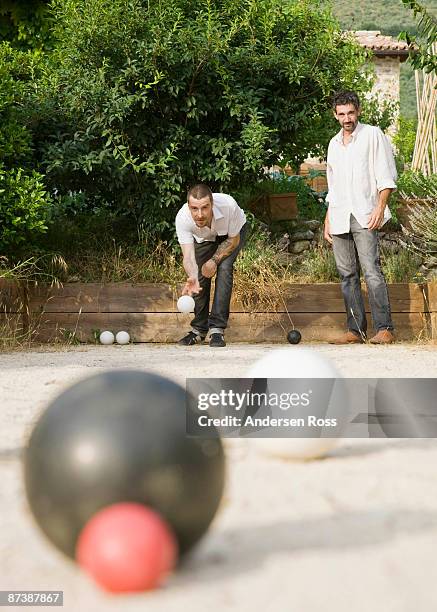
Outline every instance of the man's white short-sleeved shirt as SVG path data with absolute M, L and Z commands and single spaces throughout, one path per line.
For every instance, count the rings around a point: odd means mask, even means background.
M 397 173 L 391 146 L 387 138 L 378 127 L 359 123 L 352 134 L 352 139 L 348 145 L 343 145 L 343 129 L 329 143 L 327 159 L 327 165 L 328 193 L 330 230 L 330 234 L 341 234 L 350 232 L 350 217 L 352 213 L 362 227 L 367 228 L 369 218 L 378 201 L 378 195 L 381 190 L 388 188 L 396 189 Z M 387 206 L 384 213 L 384 224 L 392 215 Z
M 234 198 L 228 194 L 218 193 L 213 193 L 213 215 L 211 227 L 198 227 L 195 223 L 192 217 L 187 203 L 184 204 L 178 212 L 176 218 L 176 233 L 180 244 L 191 244 L 195 240 L 199 243 L 206 241 L 215 241 L 217 237 L 227 235 L 230 237 L 236 236 L 246 222 L 246 217 L 244 212 L 238 205 Z

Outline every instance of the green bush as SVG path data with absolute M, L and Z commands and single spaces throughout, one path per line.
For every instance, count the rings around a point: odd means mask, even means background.
M 393 137 L 393 143 L 395 146 L 397 154 L 396 156 L 397 166 L 402 170 L 406 165 L 411 164 L 413 156 L 415 145 L 417 125 L 417 119 L 410 119 L 400 116 L 398 120 L 397 130 Z
M 367 80 L 358 73 L 365 57 L 361 49 L 342 35 L 328 7 L 305 0 L 226 0 L 196 4 L 188 0 L 171 0 L 161 3 L 132 0 L 60 0 L 54 3 L 57 42 L 34 102 L 37 152 L 52 187 L 63 193 L 84 191 L 89 201 L 98 196 L 109 203 L 114 211 L 129 215 L 158 232 L 168 229 L 189 185 L 203 179 L 215 189 L 231 190 L 260 180 L 263 166 L 270 166 L 282 157 L 296 165 L 309 154 L 322 154 L 332 133 L 328 127 L 331 115 L 328 102 L 333 91 L 340 87 L 366 88 Z
M 437 268 L 437 173 L 427 177 L 409 172 L 403 179 L 402 186 L 405 195 L 422 201 L 416 205 L 411 206 L 408 221 L 408 227 L 403 227 L 406 244 L 412 252 L 420 256 L 424 264 L 430 268 Z
M 51 201 L 44 184 L 42 175 L 33 169 L 36 161 L 33 156 L 32 133 L 26 125 L 28 117 L 26 110 L 37 69 L 38 55 L 31 52 L 23 52 L 12 48 L 9 43 L 2 42 L 0 46 L 0 254 L 12 254 L 14 259 L 25 246 L 37 236 L 46 230 Z
M 364 123 L 378 126 L 382 131 L 386 132 L 393 123 L 399 111 L 399 104 L 389 99 L 382 99 L 377 95 L 373 95 L 362 99 L 362 115 L 360 120 Z
M 424 279 L 420 279 L 419 269 L 421 262 L 420 257 L 408 249 L 403 249 L 396 253 L 385 252 L 383 248 L 382 257 L 381 255 L 382 268 L 386 281 L 389 283 L 413 282 Z
M 10 167 L 27 162 L 31 157 L 31 133 L 25 125 L 26 121 L 23 108 L 26 104 L 31 87 L 31 80 L 35 71 L 36 57 L 33 53 L 26 53 L 14 50 L 8 43 L 0 43 L 0 163 Z
M 51 42 L 51 25 L 49 15 L 49 0 L 8 0 L 1 2 L 0 11 L 0 40 L 8 41 L 15 47 L 22 49 L 43 49 L 50 46 Z
M 410 170 L 404 172 L 399 178 L 397 184 L 397 189 L 400 196 L 407 199 L 410 198 L 416 198 L 429 199 L 437 203 L 437 174 L 433 174 L 426 176 L 419 172 Z
M 325 282 L 338 282 L 339 278 L 332 248 L 326 244 L 322 244 L 306 252 L 304 260 L 303 260 L 298 272 L 301 277 L 308 282 L 322 283 Z
M 50 210 L 51 201 L 45 189 L 42 176 L 34 170 L 31 174 L 27 174 L 21 169 L 6 170 L 0 166 L 0 251 L 2 255 L 11 253 L 16 256 L 22 247 L 32 241 L 37 236 L 46 231 Z

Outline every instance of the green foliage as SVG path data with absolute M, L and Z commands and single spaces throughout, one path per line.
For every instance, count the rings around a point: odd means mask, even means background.
M 416 36 L 407 31 L 402 31 L 399 36 L 400 39 L 405 40 L 411 47 L 410 60 L 415 69 L 423 69 L 427 72 L 437 71 L 437 58 L 432 49 L 432 45 L 437 41 L 437 19 L 425 5 L 414 0 L 401 0 L 406 7 L 412 10 L 417 23 L 417 34 Z
M 377 96 L 371 96 L 362 100 L 362 112 L 361 121 L 370 125 L 375 125 L 381 128 L 382 131 L 386 132 L 388 128 L 392 125 L 399 110 L 399 104 L 390 100 L 382 100 Z
M 437 204 L 432 205 L 425 205 L 413 207 L 409 216 L 409 228 L 404 228 L 404 232 L 406 239 L 406 243 L 412 252 L 421 258 L 424 264 L 431 268 L 437 268 Z
M 397 152 L 397 161 L 402 167 L 411 163 L 414 151 L 416 137 L 417 123 L 416 119 L 408 119 L 402 116 L 399 116 L 397 130 L 393 138 L 393 143 Z
M 437 174 L 426 176 L 419 172 L 409 170 L 404 172 L 399 178 L 397 184 L 397 188 L 399 193 L 403 198 L 428 199 L 437 205 Z
M 405 248 L 396 253 L 382 252 L 381 259 L 382 268 L 385 278 L 388 283 L 395 283 L 412 282 L 420 280 L 418 272 L 421 263 L 420 258 L 418 255 Z
M 13 166 L 28 159 L 31 149 L 31 134 L 24 125 L 22 107 L 30 88 L 30 81 L 34 72 L 36 60 L 34 54 L 16 51 L 7 43 L 0 43 L 0 162 L 8 166 Z
M 417 112 L 416 91 L 414 71 L 409 61 L 401 64 L 400 71 L 400 115 L 408 119 L 417 119 Z
M 403 173 L 398 182 L 399 195 L 406 200 L 411 200 L 408 215 L 408 225 L 402 228 L 405 238 L 406 244 L 412 252 L 420 257 L 425 265 L 433 268 L 437 268 L 437 174 L 426 176 L 420 173 L 410 171 Z
M 50 199 L 45 190 L 42 176 L 34 171 L 30 175 L 26 175 L 21 168 L 17 169 L 5 170 L 0 165 L 0 226 L 2 230 L 0 236 L 0 252 L 3 254 L 12 252 L 16 255 L 22 245 L 30 241 L 40 234 L 46 231 L 47 227 L 46 223 L 49 215 Z
M 299 273 L 303 278 L 309 282 L 338 282 L 339 278 L 332 248 L 324 244 L 310 250 L 305 253 L 305 258 L 300 266 Z
M 0 253 L 17 254 L 25 244 L 46 230 L 50 201 L 45 188 L 42 175 L 32 169 L 32 136 L 25 124 L 25 114 L 23 110 L 32 88 L 32 79 L 35 74 L 37 59 L 33 53 L 15 50 L 7 43 L 0 43 L 0 229 Z
M 49 4 L 48 0 L 2 0 L 0 8 L 0 41 L 9 41 L 13 46 L 24 50 L 29 49 L 39 49 L 50 48 L 51 44 L 51 22 L 49 14 Z
M 342 36 L 328 9 L 307 0 L 223 0 L 198 4 L 185 0 L 170 0 L 165 3 L 148 3 L 137 0 L 60 0 L 55 3 L 57 47 L 51 56 L 34 102 L 36 110 L 32 123 L 37 131 L 37 155 L 42 158 L 50 184 L 62 194 L 82 192 L 91 206 L 96 196 L 120 214 L 127 214 L 159 232 L 168 229 L 189 185 L 200 180 L 210 183 L 214 189 L 232 189 L 260 179 L 263 166 L 270 166 L 281 157 L 295 166 L 309 154 L 323 154 L 332 132 L 328 97 L 339 87 L 367 88 L 367 80 L 357 72 L 365 57 L 360 49 Z

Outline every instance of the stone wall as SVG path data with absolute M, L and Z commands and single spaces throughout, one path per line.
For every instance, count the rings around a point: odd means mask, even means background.
M 373 88 L 373 93 L 384 98 L 399 102 L 400 96 L 400 62 L 398 57 L 375 57 L 373 59 L 376 75 L 376 82 Z

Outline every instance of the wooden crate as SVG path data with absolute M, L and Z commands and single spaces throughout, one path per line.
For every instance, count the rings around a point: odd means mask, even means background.
M 271 223 L 273 221 L 282 221 L 295 219 L 298 215 L 297 198 L 297 193 L 288 193 L 264 195 L 260 196 L 248 205 L 249 210 L 258 218 L 267 223 Z

